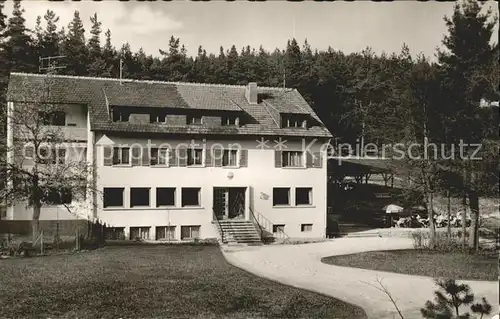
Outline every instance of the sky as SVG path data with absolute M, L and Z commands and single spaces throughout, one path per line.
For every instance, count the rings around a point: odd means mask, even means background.
M 142 47 L 147 54 L 159 55 L 159 49 L 168 49 L 169 38 L 173 35 L 180 38 L 180 42 L 186 46 L 189 55 L 197 54 L 198 46 L 202 45 L 209 53 L 218 53 L 221 45 L 228 50 L 233 43 L 239 50 L 244 46 L 249 45 L 257 49 L 261 44 L 266 50 L 284 49 L 288 39 L 296 38 L 301 46 L 306 38 L 313 49 L 325 50 L 330 46 L 345 53 L 358 52 L 369 46 L 377 54 L 399 52 L 404 42 L 408 45 L 412 54 L 422 53 L 432 58 L 447 31 L 443 17 L 452 15 L 454 2 L 434 2 L 400 1 L 384 3 L 367 1 L 345 2 L 319 2 L 307 1 L 295 3 L 282 1 L 253 2 L 245 1 L 227 2 L 223 1 L 195 2 L 188 1 L 122 2 L 109 0 L 100 2 L 87 1 L 75 2 L 70 1 L 54 2 L 32 0 L 23 2 L 28 28 L 34 28 L 37 15 L 43 16 L 47 9 L 53 10 L 60 18 L 59 25 L 67 27 L 73 16 L 75 9 L 79 11 L 87 33 L 90 29 L 90 16 L 96 13 L 104 31 L 109 28 L 112 34 L 112 42 L 119 49 L 123 43 L 128 42 L 134 52 Z M 492 1 L 488 4 L 498 16 L 498 3 Z M 6 12 L 10 15 L 12 4 L 6 3 Z M 493 38 L 498 39 L 498 26 Z

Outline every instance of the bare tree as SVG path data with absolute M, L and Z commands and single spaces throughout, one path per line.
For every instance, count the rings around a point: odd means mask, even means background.
M 8 132 L 6 149 L 7 157 L 2 159 L 2 174 L 8 181 L 7 185 L 1 191 L 7 205 L 13 205 L 25 203 L 33 211 L 32 220 L 32 232 L 33 242 L 39 235 L 39 221 L 42 207 L 47 205 L 62 204 L 71 214 L 89 210 L 94 191 L 94 166 L 92 160 L 87 160 L 86 143 L 75 143 L 72 134 L 72 127 L 65 127 L 65 115 L 64 111 L 68 108 L 80 106 L 61 104 L 56 94 L 51 91 L 55 81 L 49 74 L 45 77 L 37 78 L 41 85 L 30 84 L 27 77 L 20 81 L 15 81 L 16 87 L 10 89 L 15 92 L 14 102 L 9 102 L 7 110 L 7 122 Z

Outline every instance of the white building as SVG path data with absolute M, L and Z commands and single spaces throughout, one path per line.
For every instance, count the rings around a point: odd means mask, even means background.
M 97 218 L 113 228 L 115 235 L 133 239 L 137 237 L 152 240 L 170 239 L 181 240 L 215 238 L 242 241 L 267 233 L 276 237 L 305 238 L 325 238 L 327 206 L 327 163 L 325 146 L 329 141 L 331 134 L 298 91 L 294 89 L 259 87 L 254 82 L 244 86 L 161 82 L 66 76 L 50 77 L 51 95 L 61 106 L 62 114 L 50 125 L 61 125 L 75 143 L 86 148 L 85 155 L 89 163 L 95 163 L 95 187 L 100 193 L 89 200 L 92 205 L 81 205 L 77 215 L 81 218 Z M 46 75 L 11 73 L 8 94 L 8 110 L 16 109 L 16 103 L 25 101 L 25 93 L 42 89 Z M 60 205 L 42 207 L 41 219 L 71 219 L 76 217 Z M 8 208 L 7 219 L 31 219 L 32 213 L 24 202 Z M 11 145 L 16 143 L 15 133 L 9 126 L 8 141 Z

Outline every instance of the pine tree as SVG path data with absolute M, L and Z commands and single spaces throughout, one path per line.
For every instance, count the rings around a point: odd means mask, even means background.
M 41 16 L 37 16 L 36 21 L 34 35 L 35 35 L 34 44 L 34 52 L 36 56 L 42 57 L 42 52 L 41 52 L 43 36 L 43 30 L 41 22 Z
M 293 40 L 287 42 L 287 47 L 285 52 L 283 70 L 285 74 L 285 79 L 286 87 L 293 88 L 297 87 L 300 83 L 302 76 L 303 69 L 302 68 L 302 58 L 300 48 L 295 38 L 291 39 Z
M 105 42 L 102 53 L 102 56 L 106 64 L 105 73 L 101 76 L 110 77 L 115 77 L 119 75 L 119 64 L 118 66 L 119 61 L 117 58 L 117 54 L 116 50 L 112 44 L 111 39 L 111 31 L 108 29 L 105 33 Z
M 9 71 L 28 72 L 35 72 L 37 64 L 36 58 L 33 53 L 33 42 L 29 34 L 30 31 L 25 27 L 25 19 L 23 16 L 24 10 L 21 6 L 21 0 L 14 0 L 12 17 L 8 21 L 7 31 L 4 34 L 8 39 L 5 44 L 7 53 L 7 58 L 9 62 Z
M 64 47 L 67 64 L 66 73 L 72 75 L 86 75 L 88 66 L 87 67 L 88 59 L 87 49 L 85 41 L 85 30 L 79 12 L 75 10 L 73 18 L 68 27 L 68 34 L 65 43 Z
M 61 35 L 57 31 L 57 22 L 59 21 L 59 17 L 51 10 L 47 10 L 44 16 L 44 19 L 46 24 L 46 28 L 43 33 L 42 40 L 41 52 L 42 56 L 46 57 L 51 56 L 58 56 L 60 53 L 59 43 Z M 62 31 L 64 35 L 64 31 L 62 30 Z
M 448 136 L 451 142 L 457 144 L 461 142 L 472 144 L 481 143 L 486 147 L 489 143 L 485 140 L 484 131 L 497 130 L 498 122 L 484 122 L 480 115 L 479 105 L 480 99 L 491 96 L 494 91 L 498 91 L 498 69 L 491 71 L 491 66 L 498 65 L 498 50 L 497 45 L 490 45 L 494 28 L 498 21 L 497 17 L 493 15 L 491 9 L 482 14 L 483 5 L 479 1 L 467 0 L 455 5 L 452 17 L 445 17 L 448 33 L 444 38 L 443 43 L 447 50 L 438 52 L 438 56 L 442 69 L 443 84 L 441 89 L 446 97 L 446 107 L 441 111 L 448 124 Z M 472 249 L 478 249 L 479 217 L 479 197 L 490 185 L 484 183 L 484 174 L 481 170 L 479 161 L 472 161 L 462 158 L 464 154 L 458 154 L 456 163 L 459 173 L 465 175 L 464 192 L 468 198 L 471 211 L 472 223 L 470 228 L 469 245 Z M 494 83 L 488 83 L 482 80 L 492 78 Z M 475 150 L 465 150 L 466 156 Z M 488 126 L 492 129 L 485 130 L 484 126 Z M 494 72 L 496 76 L 490 76 Z
M 8 81 L 9 73 L 9 68 L 8 53 L 5 46 L 5 40 L 6 22 L 7 16 L 3 13 L 4 7 L 4 2 L 0 2 L 0 105 L 6 105 L 5 100 L 5 95 Z M 3 125 L 0 129 L 0 136 L 4 136 L 7 128 Z M 5 108 L 1 106 L 0 111 L 0 115 L 3 119 L 5 115 L 4 113 Z
M 97 13 L 93 13 L 95 14 L 89 18 L 92 24 L 90 34 L 91 32 L 91 36 L 88 42 L 88 47 L 89 55 L 90 59 L 88 69 L 88 74 L 91 76 L 103 76 L 106 72 L 106 63 L 102 56 L 101 46 L 100 45 L 101 25 L 102 23 L 98 21 Z

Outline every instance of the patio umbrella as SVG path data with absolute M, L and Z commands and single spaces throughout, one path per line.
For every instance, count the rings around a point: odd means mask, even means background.
M 402 207 L 397 205 L 391 204 L 383 207 L 382 210 L 386 212 L 388 214 L 395 213 L 399 213 L 403 211 L 405 209 Z

